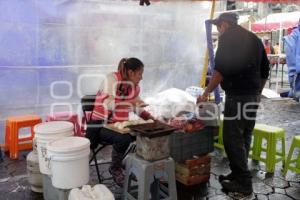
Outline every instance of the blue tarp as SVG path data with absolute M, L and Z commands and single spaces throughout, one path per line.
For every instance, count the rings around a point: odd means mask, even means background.
M 209 60 L 208 75 L 212 75 L 213 70 L 215 66 L 214 57 L 213 43 L 212 36 L 212 25 L 211 20 L 206 20 L 205 22 L 206 28 L 207 46 L 208 50 Z M 215 100 L 216 104 L 219 104 L 221 102 L 220 93 L 220 89 L 219 85 L 215 88 L 214 92 Z
M 289 94 L 290 97 L 294 97 L 298 100 L 300 96 L 300 22 L 298 26 L 298 27 L 294 29 L 292 33 L 284 38 L 285 45 L 286 49 L 286 59 L 288 67 L 289 82 L 290 84 L 291 90 Z
M 52 112 L 63 111 L 81 112 L 80 97 L 87 94 L 95 94 L 105 74 L 115 70 L 119 61 L 123 57 L 136 57 L 142 60 L 145 65 L 144 79 L 141 84 L 142 93 L 143 97 L 151 96 L 168 88 L 174 87 L 184 89 L 192 85 L 199 84 L 203 63 L 203 56 L 206 46 L 205 29 L 201 26 L 209 15 L 209 8 L 205 2 L 162 2 L 156 6 L 144 7 L 140 6 L 134 1 L 112 0 L 92 0 L 86 1 L 72 0 L 0 0 L 0 102 L 0 144 L 2 143 L 6 117 L 27 114 L 37 114 L 42 117 Z

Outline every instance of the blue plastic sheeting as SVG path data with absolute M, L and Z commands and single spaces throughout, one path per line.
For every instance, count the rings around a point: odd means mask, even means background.
M 205 21 L 206 29 L 207 44 L 209 59 L 209 63 L 208 74 L 211 75 L 212 75 L 215 66 L 214 55 L 213 43 L 212 36 L 212 25 L 211 20 L 207 20 Z M 220 89 L 219 85 L 215 88 L 214 92 L 215 100 L 216 104 L 219 104 L 221 101 L 220 93 Z
M 0 0 L 0 43 L 0 143 L 2 143 L 3 123 L 7 116 L 25 114 L 37 114 L 43 117 L 52 110 L 57 111 L 69 110 L 80 113 L 80 97 L 86 94 L 95 94 L 105 74 L 115 70 L 120 59 L 124 57 L 138 57 L 145 63 L 145 72 L 141 85 L 143 97 L 150 96 L 168 88 L 175 87 L 180 89 L 199 84 L 202 72 L 205 46 L 206 48 L 205 27 L 204 21 L 209 17 L 210 2 L 154 2 L 148 7 L 139 6 L 136 1 L 110 0 L 83 1 L 61 0 Z
M 51 65 L 55 65 L 68 64 L 67 60 L 64 60 L 64 53 L 63 42 L 57 42 L 54 49 L 48 48 L 48 44 L 51 44 L 51 39 L 56 36 L 47 37 L 46 33 L 52 33 L 47 30 L 54 25 L 60 24 L 61 25 L 66 21 L 66 13 L 60 11 L 60 7 L 55 4 L 54 1 L 48 0 L 38 1 L 30 0 L 26 1 L 22 0 L 10 0 L 8 1 L 0 1 L 1 12 L 0 17 L 1 26 L 0 31 L 1 44 L 0 51 L 0 66 L 28 66 Z
M 298 27 L 294 29 L 292 33 L 284 38 L 284 41 L 286 45 L 286 59 L 288 67 L 289 82 L 290 84 L 291 90 L 289 94 L 290 97 L 294 97 L 298 99 L 299 99 L 300 95 L 300 22 L 298 26 Z

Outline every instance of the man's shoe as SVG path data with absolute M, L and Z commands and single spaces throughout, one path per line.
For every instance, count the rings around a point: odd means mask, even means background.
M 234 175 L 231 173 L 227 175 L 220 175 L 218 179 L 220 183 L 221 183 L 226 180 L 230 181 L 234 180 Z
M 244 195 L 248 195 L 252 194 L 253 191 L 252 184 L 244 185 L 235 180 L 231 181 L 224 181 L 221 183 L 224 190 L 228 192 L 233 192 L 240 193 Z

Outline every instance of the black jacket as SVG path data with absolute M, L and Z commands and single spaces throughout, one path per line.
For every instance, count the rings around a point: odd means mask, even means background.
M 230 28 L 223 34 L 219 37 L 219 42 L 215 60 L 215 70 L 221 73 L 223 77 L 223 81 L 221 83 L 221 87 L 224 89 L 226 94 L 231 95 L 248 95 L 259 94 L 261 89 L 261 79 L 267 79 L 269 75 L 269 62 L 263 45 L 260 39 L 256 35 L 249 31 L 237 25 Z

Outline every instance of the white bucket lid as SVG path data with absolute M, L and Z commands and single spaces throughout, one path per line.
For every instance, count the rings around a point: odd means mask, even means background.
M 64 152 L 69 152 L 78 151 L 82 150 L 87 149 L 89 150 L 90 146 L 90 142 L 87 138 L 81 137 L 67 137 L 63 138 L 49 142 L 47 148 L 48 151 L 63 153 Z
M 39 135 L 43 135 L 54 134 L 63 133 L 73 131 L 74 127 L 72 123 L 67 121 L 53 121 L 49 122 L 46 122 L 38 124 L 34 126 L 34 130 L 35 134 Z

